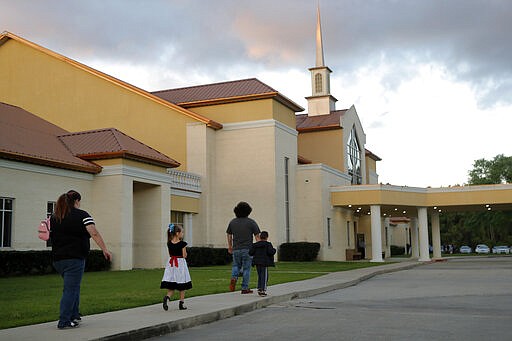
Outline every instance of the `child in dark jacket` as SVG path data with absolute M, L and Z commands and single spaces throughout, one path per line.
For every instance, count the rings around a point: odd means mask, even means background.
M 262 231 L 260 234 L 260 240 L 257 242 L 252 244 L 252 246 L 249 252 L 249 255 L 253 256 L 252 265 L 256 266 L 258 277 L 258 292 L 259 296 L 267 296 L 266 291 L 268 280 L 268 266 L 275 266 L 274 261 L 274 255 L 276 252 L 276 250 L 271 243 L 267 241 L 268 237 L 268 232 Z

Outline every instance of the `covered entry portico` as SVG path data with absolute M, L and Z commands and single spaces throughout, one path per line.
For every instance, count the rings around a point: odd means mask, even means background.
M 432 234 L 433 258 L 441 258 L 441 242 L 440 237 L 439 214 L 443 212 L 486 211 L 512 210 L 512 184 L 443 187 L 439 188 L 422 188 L 402 186 L 384 185 L 374 185 L 340 186 L 331 188 L 331 205 L 341 207 L 352 210 L 354 215 L 371 215 L 372 262 L 382 262 L 382 242 L 375 243 L 382 240 L 382 226 L 387 218 L 405 216 L 410 218 L 418 227 L 412 229 L 412 243 L 413 256 L 418 257 L 420 261 L 429 261 L 428 214 L 431 218 Z

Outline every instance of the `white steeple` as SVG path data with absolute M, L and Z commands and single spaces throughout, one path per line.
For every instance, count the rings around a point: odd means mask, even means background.
M 308 102 L 308 114 L 309 116 L 330 114 L 330 112 L 335 110 L 335 102 L 338 100 L 330 94 L 330 74 L 332 71 L 324 65 L 323 43 L 321 25 L 319 4 L 317 10 L 316 41 L 316 66 L 310 69 L 311 75 L 312 95 L 306 98 Z
M 323 49 L 322 34 L 321 27 L 320 14 L 319 5 L 317 8 L 317 17 L 316 38 L 316 67 L 323 67 L 324 65 L 324 56 Z

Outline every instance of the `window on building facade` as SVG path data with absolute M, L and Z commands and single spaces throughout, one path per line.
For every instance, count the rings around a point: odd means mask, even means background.
M 11 247 L 12 231 L 13 206 L 14 199 L 10 198 L 4 198 L 0 197 L 0 225 L 1 229 L 0 242 L 0 247 Z
M 183 212 L 175 211 L 171 211 L 171 223 L 174 224 L 178 224 L 184 227 L 184 214 Z
M 362 182 L 361 158 L 361 154 L 356 132 L 354 126 L 350 133 L 347 146 L 347 154 L 348 174 L 352 177 L 351 184 L 361 184 Z
M 321 93 L 323 91 L 322 88 L 322 74 L 318 73 L 316 74 L 315 75 L 315 92 L 317 93 Z
M 327 217 L 327 244 L 330 248 L 331 244 L 331 218 Z
M 346 227 L 347 241 L 347 245 L 350 246 L 350 221 L 347 221 L 346 223 Z
M 47 204 L 46 213 L 46 217 L 50 217 L 55 211 L 56 202 L 54 201 L 48 201 Z M 50 238 L 47 242 L 46 240 L 46 246 L 48 247 L 52 247 L 51 240 Z
M 284 160 L 284 183 L 285 189 L 284 187 L 285 193 L 285 220 L 286 238 L 286 242 L 290 242 L 290 213 L 289 192 L 289 158 L 285 157 Z

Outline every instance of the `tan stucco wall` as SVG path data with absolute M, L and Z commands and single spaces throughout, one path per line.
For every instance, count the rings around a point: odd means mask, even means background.
M 341 171 L 346 171 L 344 160 L 345 154 L 345 148 L 342 143 L 343 139 L 343 130 L 339 129 L 331 130 L 315 132 L 300 133 L 298 137 L 298 154 L 310 160 L 314 163 L 322 163 Z
M 56 202 L 59 196 L 71 189 L 77 190 L 82 195 L 81 208 L 87 211 L 96 219 L 93 209 L 93 202 L 90 194 L 93 179 L 92 175 L 84 173 L 53 169 L 49 167 L 30 165 L 12 161 L 7 161 L 0 159 L 0 197 L 14 198 L 13 228 L 12 233 L 12 249 L 21 250 L 31 250 L 46 249 L 46 243 L 39 239 L 37 235 L 37 227 L 40 221 L 46 217 L 47 201 Z M 4 164 L 8 164 L 11 168 L 7 168 Z
M 346 259 L 345 249 L 349 247 L 347 238 L 351 238 L 350 248 L 354 248 L 353 223 L 357 218 L 352 215 L 351 211 L 338 207 L 331 207 L 330 200 L 329 186 L 337 184 L 347 184 L 347 178 L 333 172 L 324 166 L 317 164 L 315 165 L 302 165 L 297 168 L 296 188 L 297 194 L 296 224 L 297 228 L 294 237 L 294 241 L 300 241 L 319 242 L 321 246 L 318 259 L 323 260 L 342 261 Z M 329 243 L 329 236 L 327 230 L 327 218 L 330 218 L 330 246 Z M 346 221 L 350 222 L 349 236 L 347 236 L 346 227 Z
M 226 229 L 229 222 L 234 217 L 233 208 L 239 201 L 246 201 L 252 206 L 253 212 L 250 217 L 256 220 L 261 229 L 269 232 L 271 241 L 277 245 L 281 243 L 285 237 L 284 163 L 284 158 L 289 157 L 290 177 L 290 224 L 294 224 L 295 207 L 293 202 L 294 194 L 294 169 L 297 157 L 296 150 L 296 132 L 274 121 L 265 120 L 261 121 L 250 122 L 246 125 L 225 125 L 223 130 L 215 132 L 215 164 L 209 168 L 209 177 L 213 179 L 208 188 L 210 194 L 211 202 L 206 206 L 208 219 L 207 223 L 208 245 L 219 247 L 226 247 Z
M 13 40 L 7 40 L 0 48 L 0 101 L 18 106 L 43 118 L 71 132 L 102 128 L 114 127 L 182 163 L 181 169 L 186 169 L 186 134 L 185 125 L 196 120 L 186 115 L 100 77 L 80 69 L 60 60 Z

